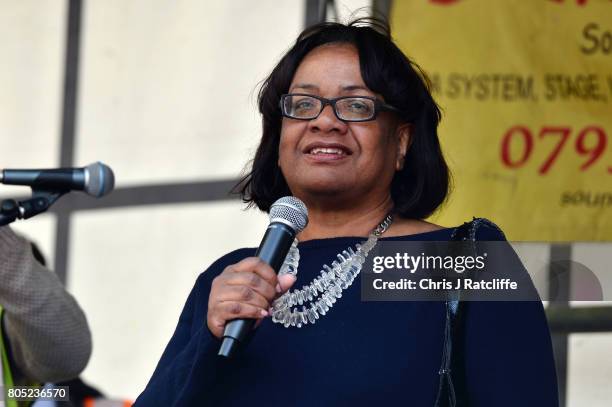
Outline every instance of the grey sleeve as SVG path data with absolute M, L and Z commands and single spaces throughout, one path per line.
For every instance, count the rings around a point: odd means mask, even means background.
M 73 297 L 66 291 L 56 275 L 45 268 L 34 259 L 30 243 L 17 235 L 8 227 L 0 227 L 0 305 L 4 308 L 3 322 L 3 330 L 8 341 L 15 372 L 16 381 L 56 382 L 74 378 L 84 369 L 89 359 L 92 347 L 91 336 L 85 315 Z

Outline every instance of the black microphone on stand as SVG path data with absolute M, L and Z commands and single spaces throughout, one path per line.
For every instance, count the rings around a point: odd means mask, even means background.
M 29 186 L 34 190 L 39 190 L 65 192 L 72 190 L 79 190 L 97 198 L 101 197 L 111 192 L 114 187 L 114 175 L 111 169 L 99 161 L 82 168 L 35 169 L 5 169 L 0 172 L 0 183 L 8 185 L 22 185 Z
M 107 195 L 114 189 L 114 173 L 107 165 L 97 162 L 82 168 L 36 169 L 5 169 L 0 171 L 0 183 L 10 185 L 19 185 L 30 186 L 32 191 L 32 198 L 19 202 L 13 199 L 6 199 L 0 202 L 0 226 L 4 226 L 18 219 L 27 219 L 44 212 L 62 196 L 73 190 L 78 190 L 97 198 Z
M 269 213 L 270 223 L 255 255 L 271 266 L 274 271 L 278 273 L 297 234 L 305 228 L 308 222 L 308 213 L 305 204 L 300 200 L 292 196 L 287 196 L 277 200 L 271 207 Z M 252 329 L 255 323 L 256 319 L 237 319 L 231 321 L 225 326 L 223 340 L 218 355 L 229 358 L 233 355 Z

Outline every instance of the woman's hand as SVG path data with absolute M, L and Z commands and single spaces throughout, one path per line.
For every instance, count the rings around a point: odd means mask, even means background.
M 257 319 L 257 327 L 263 318 L 269 315 L 269 310 L 273 300 L 288 290 L 295 281 L 295 276 L 287 275 L 278 277 L 270 266 L 257 257 L 248 257 L 237 263 L 226 267 L 222 273 L 215 277 L 212 283 L 208 304 L 207 324 L 209 329 L 214 336 L 220 339 L 222 338 L 225 325 L 229 320 L 245 318 Z

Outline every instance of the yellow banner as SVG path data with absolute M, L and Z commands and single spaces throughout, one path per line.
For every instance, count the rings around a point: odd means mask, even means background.
M 575 241 L 612 240 L 612 0 L 395 0 L 391 12 L 391 22 L 394 38 L 403 51 L 421 66 L 432 79 L 433 95 L 444 111 L 440 134 L 443 148 L 453 172 L 454 186 L 449 202 L 432 220 L 445 225 L 454 225 L 476 216 L 489 218 L 499 224 L 511 240 Z

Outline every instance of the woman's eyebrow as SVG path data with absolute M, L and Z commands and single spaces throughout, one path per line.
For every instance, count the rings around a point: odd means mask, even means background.
M 371 93 L 371 92 L 367 87 L 360 85 L 345 85 L 340 87 L 340 90 L 344 92 L 349 92 L 357 90 L 363 90 Z M 319 90 L 319 87 L 317 85 L 306 83 L 299 83 L 294 85 L 291 89 L 296 89 L 315 90 Z
M 303 83 L 299 83 L 295 85 L 290 89 L 297 89 L 295 88 L 310 90 L 317 90 L 319 89 L 318 86 L 317 86 L 313 84 Z
M 364 90 L 370 92 L 371 92 L 369 89 L 363 86 L 359 85 L 347 85 L 340 88 L 344 91 L 345 91 Z

